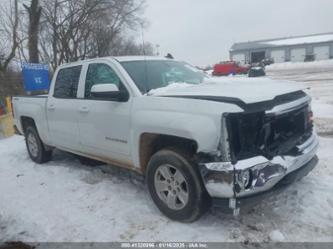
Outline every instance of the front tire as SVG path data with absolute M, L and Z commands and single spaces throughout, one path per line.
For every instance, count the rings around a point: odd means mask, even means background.
M 41 164 L 50 161 L 52 156 L 52 151 L 46 150 L 44 145 L 39 136 L 37 130 L 33 127 L 29 127 L 28 126 L 25 132 L 25 139 L 28 152 L 31 159 L 35 162 Z
M 163 149 L 152 156 L 147 169 L 147 183 L 150 194 L 153 200 L 160 211 L 170 219 L 185 222 L 192 222 L 200 218 L 207 210 L 210 206 L 210 199 L 202 183 L 200 175 L 196 166 L 185 153 L 175 149 Z

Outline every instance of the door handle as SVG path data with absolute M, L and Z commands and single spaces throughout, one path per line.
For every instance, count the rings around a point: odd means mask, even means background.
M 79 112 L 84 113 L 88 113 L 89 112 L 89 108 L 85 106 L 83 106 L 79 108 Z
M 50 104 L 49 106 L 48 104 L 48 110 L 52 111 L 55 110 L 55 105 L 54 104 Z

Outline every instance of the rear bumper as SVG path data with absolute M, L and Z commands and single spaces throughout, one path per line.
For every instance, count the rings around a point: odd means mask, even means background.
M 317 164 L 318 160 L 316 154 L 319 144 L 317 135 L 314 132 L 310 138 L 302 144 L 297 147 L 297 151 L 292 155 L 275 156 L 271 161 L 261 155 L 253 158 L 239 161 L 235 164 L 231 164 L 230 162 L 215 162 L 200 164 L 200 169 L 204 184 L 211 197 L 216 198 L 222 198 L 233 199 L 244 198 L 266 192 L 272 189 L 281 181 L 288 178 L 293 175 L 292 173 L 304 168 L 306 169 L 309 164 L 314 165 L 311 169 Z M 250 176 L 248 183 L 242 179 L 245 174 Z

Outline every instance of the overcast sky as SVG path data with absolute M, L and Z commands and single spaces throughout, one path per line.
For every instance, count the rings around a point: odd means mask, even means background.
M 147 0 L 147 5 L 145 16 L 150 23 L 144 34 L 144 40 L 160 45 L 160 53 L 164 55 L 169 52 L 178 59 L 187 61 L 195 65 L 202 66 L 215 63 L 229 58 L 228 52 L 233 43 L 253 40 L 327 32 L 333 32 L 333 0 Z M 8 0 L 0 0 L 0 4 L 8 3 Z M 141 33 L 139 32 L 137 41 L 141 41 Z
M 201 66 L 214 63 L 228 58 L 228 51 L 233 43 L 252 40 L 328 32 L 333 32 L 333 0 L 147 0 L 146 18 L 151 22 L 145 33 L 145 40 L 160 45 L 160 51 L 163 55 L 169 52 L 178 59 L 185 60 L 193 64 Z

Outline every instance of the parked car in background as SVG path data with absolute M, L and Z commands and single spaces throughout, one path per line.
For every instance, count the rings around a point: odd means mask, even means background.
M 257 77 L 266 76 L 265 68 L 264 66 L 254 65 L 253 67 L 252 65 L 248 72 L 248 77 Z
M 56 148 L 89 158 L 132 170 L 145 177 L 152 199 L 163 214 L 172 219 L 189 223 L 197 219 L 214 203 L 227 204 L 237 215 L 240 200 L 272 190 L 276 186 L 305 175 L 313 169 L 318 160 L 316 156 L 318 141 L 313 124 L 310 104 L 311 98 L 299 87 L 287 82 L 276 82 L 268 79 L 230 78 L 218 79 L 210 77 L 186 63 L 159 57 L 107 57 L 76 62 L 60 66 L 54 74 L 48 95 L 25 97 L 13 97 L 13 111 L 18 131 L 25 136 L 27 149 L 31 159 L 37 163 L 44 163 L 52 159 L 52 150 Z
M 216 76 L 226 76 L 231 74 L 235 75 L 236 74 L 247 74 L 249 69 L 249 66 L 241 65 L 240 63 L 233 61 L 229 61 L 225 62 L 221 62 L 217 64 L 214 66 L 213 75 Z

